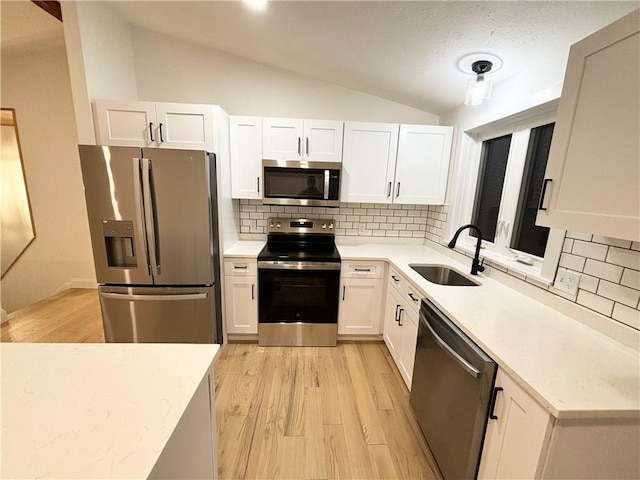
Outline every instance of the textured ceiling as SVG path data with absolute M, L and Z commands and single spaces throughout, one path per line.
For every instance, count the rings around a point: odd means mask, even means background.
M 131 24 L 163 33 L 251 60 L 378 96 L 439 115 L 462 104 L 467 77 L 455 65 L 462 56 L 479 51 L 489 52 L 502 58 L 504 66 L 492 76 L 495 84 L 505 81 L 518 72 L 529 69 L 535 75 L 536 67 L 552 61 L 564 65 L 570 45 L 638 7 L 640 2 L 595 1 L 468 2 L 446 1 L 271 1 L 263 12 L 252 12 L 240 1 L 129 1 L 111 0 L 110 4 Z M 2 0 L 0 6 L 2 21 L 2 51 L 32 48 L 63 39 L 60 23 L 27 1 L 13 2 Z
M 504 67 L 493 76 L 495 84 L 505 80 L 521 69 L 530 68 L 553 57 L 563 65 L 570 45 L 638 7 L 638 2 L 520 2 L 356 1 L 270 1 L 265 11 L 255 13 L 239 2 L 137 2 L 114 2 L 117 8 L 131 23 L 266 64 L 372 94 L 437 114 L 441 114 L 461 104 L 467 79 L 456 67 L 457 60 L 467 54 L 483 50 L 497 55 L 504 60 Z

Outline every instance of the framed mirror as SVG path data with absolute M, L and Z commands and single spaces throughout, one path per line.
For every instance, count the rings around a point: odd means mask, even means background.
M 0 157 L 0 208 L 1 212 L 0 239 L 0 259 L 1 273 L 0 278 L 5 275 L 34 239 L 36 234 L 30 204 L 19 139 L 15 110 L 10 108 L 1 108 L 0 113 L 1 144 Z

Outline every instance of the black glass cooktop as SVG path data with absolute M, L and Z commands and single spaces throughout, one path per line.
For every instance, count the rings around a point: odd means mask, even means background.
M 317 237 L 306 235 L 269 235 L 267 243 L 258 255 L 258 261 L 277 260 L 306 261 L 331 262 L 340 262 L 340 256 L 334 242 L 334 237 Z

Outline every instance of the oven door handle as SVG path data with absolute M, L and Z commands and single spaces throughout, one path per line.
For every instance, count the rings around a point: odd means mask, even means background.
M 283 261 L 259 261 L 257 263 L 258 269 L 272 269 L 295 270 L 314 270 L 318 271 L 323 270 L 340 270 L 341 266 L 340 262 L 307 262 L 299 261 L 301 262 Z

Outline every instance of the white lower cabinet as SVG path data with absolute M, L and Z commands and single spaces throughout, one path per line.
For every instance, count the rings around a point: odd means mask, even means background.
M 410 390 L 411 386 L 418 329 L 419 307 L 419 298 L 417 302 L 412 299 L 417 298 L 415 290 L 405 278 L 394 268 L 390 267 L 383 321 L 383 338 L 405 383 Z
M 380 335 L 380 314 L 382 302 L 384 285 L 384 262 L 357 262 L 343 262 L 341 270 L 340 304 L 339 308 L 338 333 L 342 335 Z
M 410 308 L 404 308 L 400 313 L 399 323 L 401 328 L 401 347 L 398 361 L 400 372 L 408 388 L 411 388 L 412 379 L 415 356 L 418 330 L 418 313 Z M 405 300 L 405 306 L 407 305 Z
M 497 419 L 489 419 L 484 444 L 478 479 L 531 479 L 536 478 L 536 474 L 542 455 L 547 431 L 550 427 L 551 417 L 547 411 L 528 394 L 512 379 L 501 370 L 497 372 L 495 386 L 503 389 L 497 393 L 495 405 L 493 412 Z
M 257 267 L 255 259 L 225 259 L 224 265 L 225 269 L 225 312 L 227 333 L 234 334 L 257 334 L 257 304 L 258 298 Z

